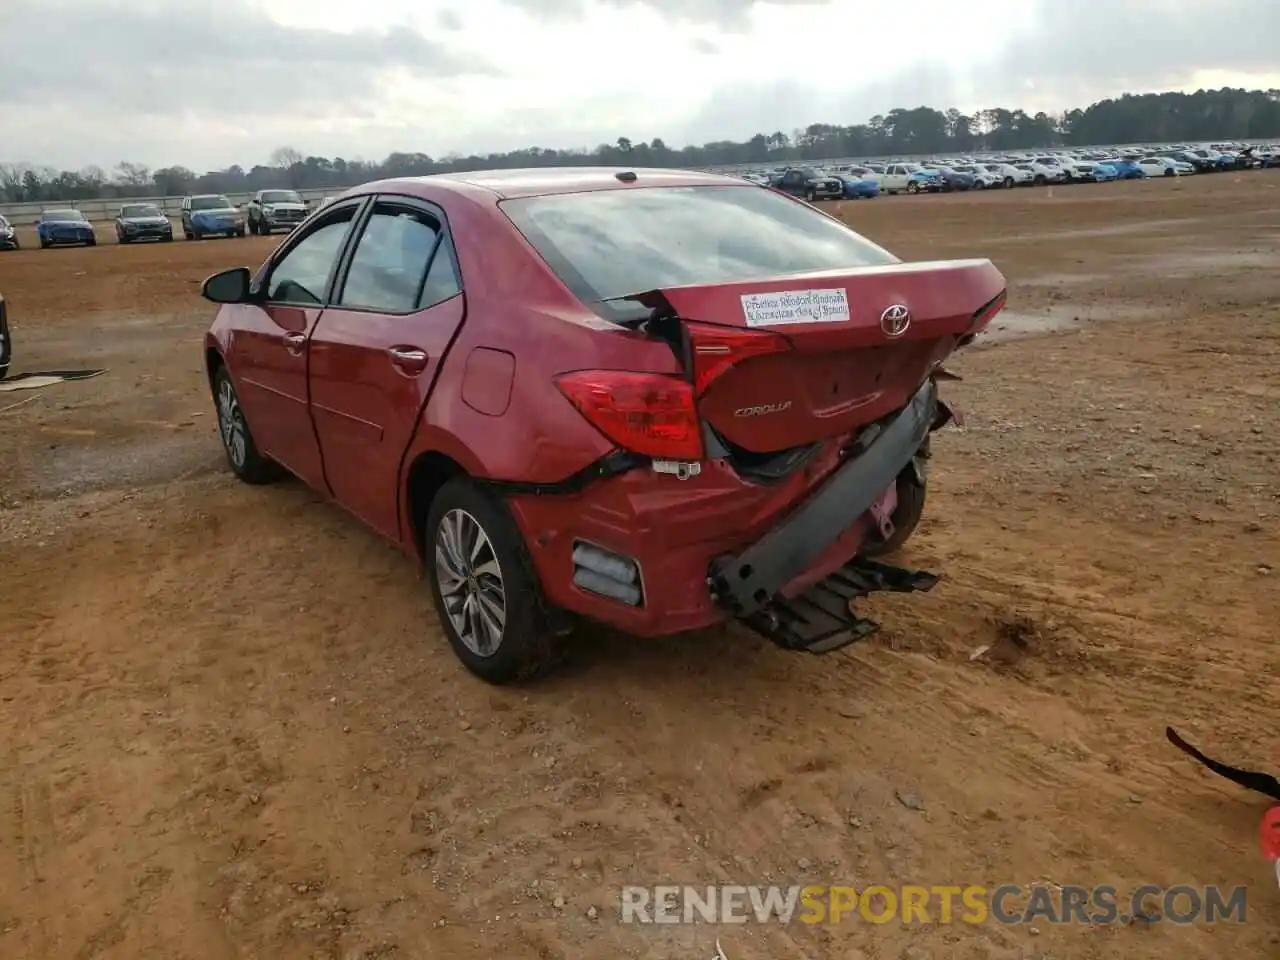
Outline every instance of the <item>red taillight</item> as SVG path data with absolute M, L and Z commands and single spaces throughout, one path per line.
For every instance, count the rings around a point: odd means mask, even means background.
M 663 374 L 609 370 L 571 372 L 556 378 L 557 386 L 586 419 L 611 441 L 623 449 L 656 459 L 695 461 L 703 457 L 701 429 L 694 402 L 693 387 L 683 378 Z
M 694 396 L 701 398 L 711 384 L 735 365 L 749 358 L 784 353 L 791 349 L 790 341 L 780 335 L 752 330 L 745 330 L 694 323 L 685 323 L 689 338 L 693 366 Z
M 969 329 L 969 333 L 977 333 L 984 329 L 1006 304 L 1007 298 L 1007 291 L 1002 291 L 999 295 L 975 312 Z

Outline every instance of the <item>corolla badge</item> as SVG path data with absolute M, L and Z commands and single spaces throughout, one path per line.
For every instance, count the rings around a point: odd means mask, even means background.
M 893 338 L 903 335 L 910 326 L 911 318 L 909 309 L 904 304 L 895 304 L 885 308 L 880 317 L 880 327 L 886 336 Z
M 763 415 L 779 413 L 790 409 L 792 402 L 788 400 L 769 404 L 763 404 L 739 408 L 734 411 L 734 416 L 738 418 L 755 417 Z

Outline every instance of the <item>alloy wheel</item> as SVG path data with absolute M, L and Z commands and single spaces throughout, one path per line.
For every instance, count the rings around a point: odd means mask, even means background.
M 247 455 L 246 431 L 244 419 L 233 387 L 229 380 L 224 379 L 219 387 L 218 398 L 218 418 L 221 437 L 228 455 L 232 463 L 238 470 L 245 466 Z
M 436 533 L 435 560 L 438 584 L 446 615 L 458 638 L 469 651 L 480 657 L 492 656 L 502 642 L 507 612 L 504 581 L 500 564 L 491 541 L 477 520 L 464 509 L 452 509 L 442 516 Z

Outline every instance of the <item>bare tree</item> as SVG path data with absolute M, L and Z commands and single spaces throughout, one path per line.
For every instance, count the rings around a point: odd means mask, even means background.
M 298 170 L 305 158 L 301 152 L 292 147 L 282 146 L 273 151 L 270 158 L 271 165 L 285 172 L 290 186 L 297 187 Z
M 24 167 L 16 164 L 0 164 L 0 193 L 4 194 L 7 199 L 14 201 L 22 199 Z
M 133 187 L 145 187 L 152 185 L 152 178 L 150 170 L 145 165 L 122 161 L 115 167 L 115 180 L 120 184 Z
M 300 163 L 305 159 L 302 153 L 293 147 L 283 146 L 274 150 L 270 156 L 271 165 L 286 171 L 295 164 Z

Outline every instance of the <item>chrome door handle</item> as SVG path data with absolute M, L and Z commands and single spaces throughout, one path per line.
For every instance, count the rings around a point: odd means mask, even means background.
M 399 347 L 393 347 L 388 349 L 388 353 L 395 362 L 405 364 L 425 364 L 427 360 L 427 356 L 426 352 L 420 349 Z
M 301 353 L 305 345 L 306 337 L 304 333 L 292 332 L 284 335 L 283 341 L 286 350 L 292 355 L 297 355 Z

